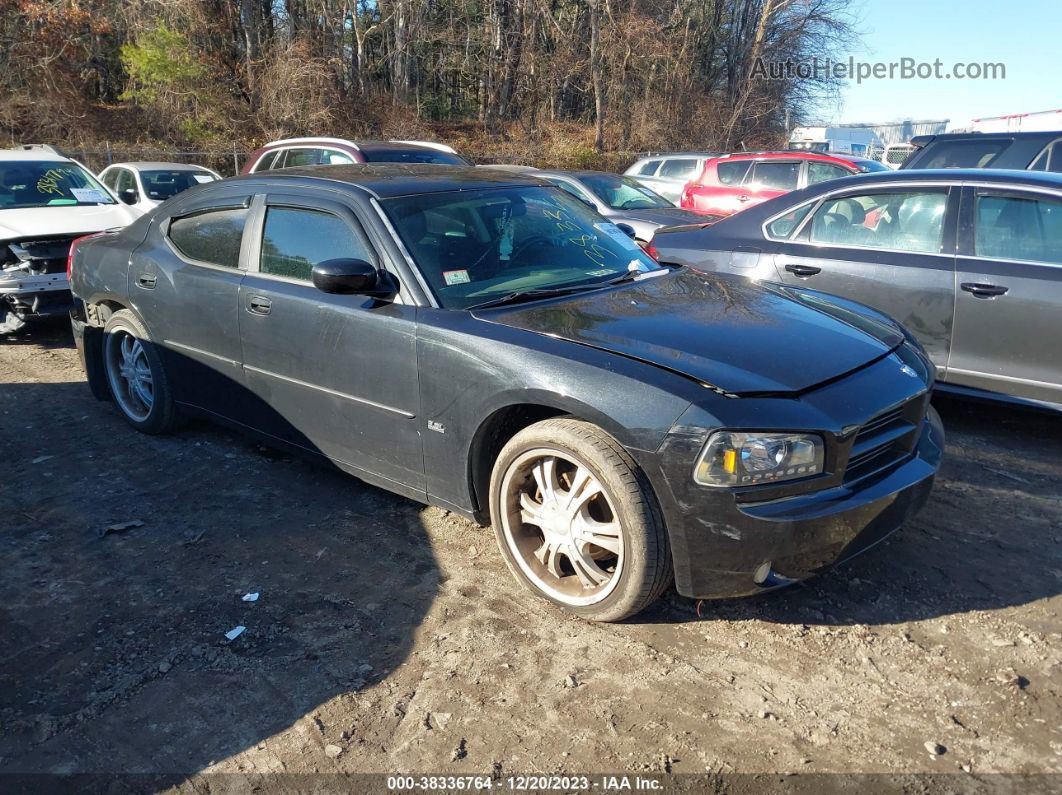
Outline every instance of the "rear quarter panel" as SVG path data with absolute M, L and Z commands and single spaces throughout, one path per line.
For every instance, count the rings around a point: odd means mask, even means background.
M 105 300 L 128 304 L 128 270 L 131 253 L 143 241 L 152 222 L 152 216 L 146 214 L 119 232 L 87 240 L 78 246 L 73 264 L 71 276 L 71 289 L 74 296 L 88 304 L 95 304 Z

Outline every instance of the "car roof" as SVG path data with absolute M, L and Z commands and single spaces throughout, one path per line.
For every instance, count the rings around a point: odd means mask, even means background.
M 166 170 L 181 171 L 185 170 L 192 171 L 210 171 L 207 167 L 194 164 L 158 161 L 126 161 L 112 164 L 106 168 L 120 167 L 131 168 L 137 170 Z
M 0 160 L 7 161 L 35 161 L 39 162 L 43 161 L 54 162 L 74 162 L 69 158 L 51 151 L 39 148 L 32 149 L 0 149 Z
M 619 179 L 624 178 L 631 179 L 628 175 L 597 170 L 577 169 L 579 170 L 551 169 L 542 169 L 538 171 L 538 175 L 543 176 L 565 176 L 575 178 L 598 176 L 610 176 Z
M 305 145 L 340 145 L 368 152 L 389 150 L 406 151 L 422 151 L 426 150 L 443 151 L 451 151 L 429 142 L 372 140 L 360 141 L 330 137 L 299 137 L 272 141 L 264 145 L 263 149 Z
M 1021 140 L 1025 139 L 1048 138 L 1052 139 L 1062 136 L 1062 130 L 1052 130 L 1048 131 L 1008 131 L 986 132 L 944 133 L 916 136 L 911 139 L 912 143 L 922 140 L 926 146 L 929 142 L 941 141 L 970 140 L 1007 139 L 1016 139 Z
M 846 162 L 865 161 L 870 158 L 845 153 L 821 152 L 811 150 L 786 150 L 744 151 L 723 154 L 714 159 L 721 160 L 732 159 L 797 159 L 830 161 L 831 160 L 841 160 Z
M 644 160 L 674 157 L 718 157 L 721 153 L 717 151 L 677 151 L 675 152 L 654 152 L 641 155 L 636 162 L 640 162 Z
M 346 164 L 288 168 L 251 174 L 228 180 L 226 185 L 241 180 L 287 181 L 308 179 L 314 181 L 343 183 L 364 190 L 379 199 L 425 193 L 485 189 L 505 187 L 527 187 L 544 185 L 543 181 L 530 175 L 481 167 L 436 164 L 370 163 L 366 164 Z

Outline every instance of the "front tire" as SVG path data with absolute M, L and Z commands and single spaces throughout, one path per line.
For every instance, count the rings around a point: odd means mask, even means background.
M 148 434 L 161 434 L 171 431 L 176 425 L 176 410 L 162 361 L 143 324 L 135 314 L 128 310 L 118 310 L 105 323 L 102 348 L 103 367 L 109 389 L 123 419 L 135 429 Z
M 672 561 L 663 520 L 646 476 L 616 440 L 593 424 L 569 418 L 541 421 L 517 433 L 503 448 L 495 463 L 491 480 L 490 507 L 493 526 L 503 557 L 514 576 L 534 593 L 591 621 L 617 621 L 639 612 L 659 597 L 672 580 Z

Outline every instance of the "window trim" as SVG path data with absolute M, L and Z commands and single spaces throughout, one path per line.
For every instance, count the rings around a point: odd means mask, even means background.
M 183 262 L 194 266 L 208 268 L 228 273 L 238 272 L 243 273 L 247 272 L 245 257 L 247 246 L 247 232 L 253 216 L 253 200 L 255 196 L 247 195 L 240 201 L 209 205 L 191 208 L 187 211 L 167 217 L 160 222 L 159 231 L 169 249 Z M 196 259 L 182 252 L 172 240 L 170 236 L 170 229 L 172 221 L 178 221 L 212 212 L 245 209 L 248 213 L 244 225 L 237 265 L 233 267 Z

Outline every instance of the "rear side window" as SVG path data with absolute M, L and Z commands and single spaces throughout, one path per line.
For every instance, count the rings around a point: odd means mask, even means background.
M 261 251 L 260 272 L 308 281 L 312 280 L 312 266 L 331 259 L 350 258 L 373 261 L 368 245 L 347 222 L 330 213 L 308 209 L 281 207 L 268 207 L 265 221 Z
M 733 161 L 719 162 L 717 165 L 717 173 L 720 183 L 724 185 L 740 185 L 748 171 L 751 161 L 746 160 L 742 161 Z
M 658 176 L 666 178 L 683 179 L 687 179 L 692 178 L 697 170 L 698 160 L 694 158 L 681 158 L 664 160 L 659 172 Z
M 283 167 L 287 168 L 301 166 L 308 166 L 317 165 L 320 161 L 320 157 L 323 151 L 319 149 L 310 148 L 308 149 L 288 149 Z
M 978 194 L 976 204 L 975 254 L 980 257 L 1062 264 L 1062 201 L 1053 199 L 1010 196 L 983 192 Z
M 824 201 L 810 221 L 810 242 L 816 243 L 939 254 L 940 249 L 947 196 L 946 190 L 864 194 Z
M 237 268 L 239 264 L 240 247 L 248 209 L 238 208 L 213 210 L 171 220 L 167 234 L 174 247 L 182 254 L 191 259 L 223 267 Z
M 760 189 L 793 190 L 797 187 L 800 167 L 799 162 L 789 162 L 759 161 L 754 164 L 750 177 L 746 182 L 752 187 Z
M 644 163 L 636 170 L 635 174 L 642 176 L 653 176 L 660 164 L 660 160 L 651 160 Z
M 353 164 L 355 161 L 350 155 L 342 151 L 328 149 L 330 150 L 324 150 L 321 164 Z
M 1009 143 L 1009 141 L 989 140 L 984 141 L 974 140 L 959 141 L 943 142 L 935 145 L 931 144 L 927 150 L 926 155 L 913 165 L 919 168 L 986 168 Z
M 276 162 L 283 153 L 283 150 L 276 150 L 265 154 L 258 162 L 258 164 L 252 169 L 256 172 L 261 171 L 270 170 L 276 167 Z
M 800 224 L 814 205 L 812 201 L 800 207 L 790 211 L 769 223 L 766 227 L 767 235 L 773 239 L 788 239 L 793 232 Z
M 1045 148 L 1029 167 L 1029 170 L 1057 172 L 1062 172 L 1062 140 L 1056 140 Z

